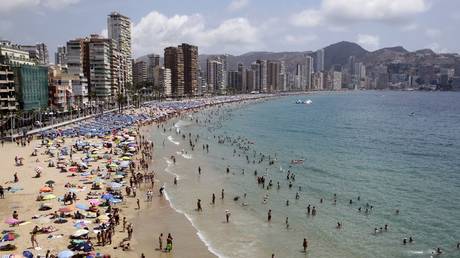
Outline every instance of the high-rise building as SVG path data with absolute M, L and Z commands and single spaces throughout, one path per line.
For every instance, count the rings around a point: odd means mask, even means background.
M 37 110 L 42 109 L 46 109 L 48 106 L 49 93 L 48 86 L 48 68 L 42 66 L 21 65 L 13 67 L 16 87 L 16 95 L 21 109 L 27 111 Z
M 312 90 L 318 91 L 319 90 L 323 90 L 324 78 L 324 76 L 322 72 L 315 72 L 312 76 Z
M 29 52 L 29 55 L 30 59 L 34 60 L 37 64 L 44 65 L 48 65 L 49 63 L 49 55 L 47 47 L 44 43 L 38 43 L 40 44 L 32 45 L 21 45 L 18 47 L 22 50 Z
M 256 71 L 252 70 L 246 70 L 246 88 L 245 93 L 248 93 L 252 92 L 256 90 Z
M 48 71 L 47 67 L 37 66 L 37 60 L 31 60 L 30 57 L 29 52 L 21 49 L 21 46 L 13 44 L 8 41 L 0 41 L 0 64 L 3 64 L 0 74 L 0 82 L 2 91 L 0 96 L 4 96 L 1 101 L 4 107 L 12 111 L 18 102 L 19 108 L 26 111 L 37 110 L 45 108 L 48 106 Z M 14 87 L 11 87 L 11 80 L 14 79 Z M 39 53 L 35 45 L 35 53 Z M 13 75 L 10 74 L 12 70 Z
M 260 82 L 260 64 L 256 62 L 255 62 L 251 64 L 251 70 L 254 71 L 255 81 L 254 89 L 251 91 L 259 91 L 261 90 L 260 85 L 261 85 Z
M 81 38 L 68 41 L 65 48 L 66 48 L 65 64 L 67 65 L 67 72 L 71 75 L 76 76 L 72 83 L 72 93 L 74 97 L 75 103 L 81 108 L 88 104 L 88 78 L 83 71 L 87 71 L 89 57 L 87 54 L 87 45 L 86 43 L 88 39 L 83 39 Z
M 49 66 L 48 74 L 49 82 L 49 103 L 52 108 L 61 112 L 66 111 L 73 107 L 74 101 L 72 87 L 72 83 L 76 76 L 68 73 L 59 65 Z
M 280 91 L 281 89 L 281 61 L 275 60 L 269 60 L 267 64 L 267 92 L 273 92 Z
M 165 49 L 164 61 L 165 67 L 171 70 L 172 84 L 172 93 L 174 97 L 194 96 L 198 95 L 199 91 L 198 87 L 199 87 L 198 77 L 199 73 L 198 66 L 198 47 L 184 43 L 176 47 L 169 47 Z
M 115 49 L 118 50 L 121 56 L 119 64 L 121 73 L 120 74 L 119 83 L 120 91 L 124 91 L 125 86 L 133 82 L 132 65 L 132 45 L 131 30 L 132 24 L 130 18 L 121 14 L 117 12 L 113 12 L 108 15 L 107 22 L 108 34 L 108 38 L 113 40 Z
M 258 91 L 265 92 L 267 92 L 267 60 L 258 60 L 257 59 L 256 64 L 258 64 L 257 70 L 258 68 L 257 77 Z
M 314 61 L 312 57 L 307 55 L 305 58 L 306 58 L 305 71 L 306 75 L 305 80 L 306 80 L 305 89 L 307 91 L 311 90 L 312 86 L 312 75 L 314 71 L 313 66 Z
M 316 51 L 316 72 L 320 72 L 324 71 L 324 65 L 325 51 L 324 49 L 320 49 Z
M 333 91 L 341 90 L 342 86 L 342 72 L 332 70 L 327 73 L 327 75 L 326 82 L 324 86 L 324 90 L 335 90 Z
M 184 59 L 183 55 L 182 48 L 176 47 L 169 47 L 164 50 L 165 51 L 164 56 L 164 67 L 171 70 L 171 88 L 172 96 L 177 97 L 184 97 Z
M 15 88 L 14 75 L 10 65 L 0 63 L 0 116 L 6 116 L 13 112 L 17 111 L 17 105 Z
M 237 92 L 242 93 L 248 92 L 247 91 L 247 78 L 246 69 L 243 64 L 238 64 L 238 79 L 237 88 Z
M 155 54 L 149 54 L 147 57 L 147 81 L 150 85 L 151 84 L 156 87 L 159 87 L 159 85 L 156 85 L 155 82 L 156 78 L 155 77 L 155 69 L 156 67 L 160 67 L 160 56 Z
M 133 73 L 133 85 L 139 88 L 143 87 L 146 83 L 148 78 L 148 69 L 147 62 L 143 61 L 144 60 L 141 60 L 134 62 Z
M 65 46 L 60 46 L 57 48 L 57 52 L 55 54 L 55 64 L 58 65 L 65 65 L 66 61 L 66 57 L 67 51 Z
M 184 43 L 178 47 L 182 49 L 183 56 L 184 70 L 184 95 L 189 96 L 194 96 L 198 95 L 198 48 L 199 47 Z
M 215 94 L 221 94 L 225 93 L 224 74 L 224 67 L 223 63 L 217 60 L 210 58 L 208 58 L 207 63 L 207 79 L 208 93 Z
M 240 92 L 238 91 L 242 89 L 239 89 L 240 82 L 239 84 L 240 77 L 238 71 L 228 71 L 227 76 L 228 80 L 227 85 L 228 86 L 227 88 L 229 92 L 233 93 Z
M 153 84 L 158 85 L 158 89 L 160 94 L 165 97 L 170 97 L 172 96 L 171 77 L 171 71 L 169 68 L 161 67 L 159 65 L 154 67 L 154 76 L 155 80 Z
M 7 64 L 12 66 L 25 65 L 35 65 L 36 63 L 32 60 L 30 59 L 29 52 L 20 49 L 18 45 L 13 44 L 9 41 L 4 40 L 0 40 L 0 63 Z
M 85 48 L 87 52 L 85 54 L 87 66 L 85 67 L 84 73 L 88 79 L 89 87 L 89 94 L 99 99 L 107 101 L 109 98 L 115 96 L 112 87 L 114 82 L 111 75 L 116 74 L 115 67 L 113 64 L 114 57 L 113 50 L 113 40 L 104 38 L 98 35 L 92 35 L 85 43 L 86 47 Z

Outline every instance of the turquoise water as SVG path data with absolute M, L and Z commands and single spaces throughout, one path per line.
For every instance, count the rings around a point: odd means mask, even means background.
M 269 257 L 273 252 L 278 257 L 430 257 L 434 248 L 441 247 L 445 253 L 441 257 L 460 257 L 460 250 L 455 249 L 460 236 L 460 94 L 449 92 L 370 92 L 320 93 L 302 97 L 314 101 L 310 106 L 293 104 L 298 97 L 284 97 L 249 105 L 245 104 L 206 111 L 184 116 L 179 123 L 175 121 L 166 125 L 167 132 L 154 134 L 158 158 L 166 164 L 171 153 L 175 153 L 177 162 L 169 165 L 159 176 L 166 181 L 166 190 L 174 208 L 186 214 L 212 251 L 222 257 Z M 220 145 L 214 137 L 223 136 L 250 140 L 247 151 L 239 150 L 227 140 Z M 257 184 L 254 171 L 274 181 L 274 187 L 267 191 Z M 200 135 L 195 150 L 190 149 L 188 136 L 182 140 L 182 134 Z M 266 159 L 258 165 L 259 152 L 276 158 L 275 165 L 269 165 Z M 317 216 L 308 216 L 305 211 L 308 204 L 317 208 Z M 296 175 L 290 189 L 286 177 L 288 169 Z M 302 238 L 307 238 L 309 242 L 307 255 L 302 252 Z M 390 226 L 388 231 L 375 234 L 374 229 L 386 225 Z M 202 200 L 203 212 L 195 211 L 197 198 Z M 304 164 L 289 166 L 292 159 L 304 159 Z M 231 212 L 230 223 L 225 223 L 225 212 L 228 208 Z M 402 238 L 414 238 L 414 243 L 403 245 Z M 216 193 L 216 205 L 210 205 L 211 193 Z M 210 144 L 210 154 L 202 150 L 202 144 Z M 174 174 L 179 178 L 177 187 L 171 183 Z M 272 221 L 267 223 L 267 212 L 272 209 Z M 220 201 L 220 190 L 225 189 L 225 199 Z M 365 214 L 366 203 L 374 208 Z M 337 221 L 343 224 L 342 230 L 336 229 Z M 285 225 L 285 217 L 289 217 L 289 229 Z M 202 167 L 202 175 L 198 175 L 197 167 Z M 240 196 L 239 201 L 233 201 L 233 196 Z M 255 150 L 257 161 L 253 163 Z M 269 195 L 266 204 L 262 200 Z M 296 200 L 296 191 L 301 198 Z M 205 118 L 211 120 L 204 125 Z M 231 173 L 225 173 L 228 166 Z M 394 214 L 397 208 L 401 214 Z M 282 188 L 277 189 L 277 181 Z M 249 206 L 241 206 L 244 201 Z M 335 193 L 337 202 L 333 202 Z

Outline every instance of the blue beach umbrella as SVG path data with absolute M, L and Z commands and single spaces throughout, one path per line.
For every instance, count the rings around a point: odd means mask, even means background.
M 89 206 L 85 204 L 80 203 L 75 206 L 77 209 L 84 210 L 88 210 L 89 208 Z
M 58 255 L 58 258 L 71 258 L 74 254 L 75 253 L 69 250 L 63 250 L 65 251 L 61 251 Z
M 105 200 L 109 200 L 113 198 L 113 195 L 111 194 L 104 194 L 100 197 Z

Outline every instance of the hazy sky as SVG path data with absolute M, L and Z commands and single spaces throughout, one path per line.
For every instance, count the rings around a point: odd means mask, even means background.
M 67 40 L 78 37 L 83 37 L 93 33 L 105 33 L 107 15 L 112 11 L 118 11 L 132 18 L 133 24 L 133 50 L 135 57 L 153 52 L 162 54 L 164 47 L 182 42 L 186 42 L 198 45 L 200 53 L 221 53 L 240 54 L 245 52 L 258 50 L 281 51 L 314 50 L 342 40 L 357 42 L 367 49 L 372 50 L 382 47 L 402 45 L 409 50 L 431 48 L 437 52 L 460 52 L 460 0 L 162 0 L 0 0 L 0 38 L 8 39 L 17 43 L 28 44 L 42 42 L 47 43 L 51 57 L 59 45 L 64 45 Z

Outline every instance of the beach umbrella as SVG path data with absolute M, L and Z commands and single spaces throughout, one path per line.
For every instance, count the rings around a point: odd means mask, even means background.
M 97 206 L 101 204 L 101 202 L 99 200 L 95 199 L 90 199 L 89 201 L 90 205 L 95 206 Z
M 47 186 L 43 186 L 45 187 L 40 188 L 40 192 L 42 193 L 47 192 L 52 192 L 53 190 L 53 189 Z
M 75 207 L 71 205 L 67 206 L 66 206 L 59 209 L 59 212 L 67 213 L 71 212 L 75 210 Z
M 120 203 L 122 201 L 119 199 L 113 198 L 108 201 L 114 204 Z
M 11 217 L 9 218 L 7 218 L 4 222 L 9 225 L 15 225 L 19 223 L 19 220 L 15 219 Z
M 108 185 L 112 188 L 121 188 L 122 186 L 122 184 L 114 182 L 112 182 Z
M 86 223 L 82 221 L 76 223 L 75 222 L 74 227 L 81 229 L 84 228 L 88 226 L 87 223 Z
M 131 158 L 126 156 L 125 156 L 120 159 L 126 161 L 131 160 Z
M 45 182 L 45 184 L 50 185 L 51 185 L 55 184 L 55 181 L 51 180 L 49 180 Z
M 77 172 L 77 167 L 73 166 L 74 167 L 69 167 L 69 170 L 68 168 L 69 172 Z
M 103 198 L 101 199 L 108 200 L 113 198 L 113 196 L 114 195 L 110 194 L 106 193 L 108 194 L 104 194 L 100 197 Z
M 33 258 L 34 256 L 32 255 L 34 254 L 27 250 L 25 251 L 23 251 L 23 257 L 28 258 Z
M 77 209 L 84 210 L 88 210 L 89 208 L 89 206 L 85 204 L 80 203 L 75 206 Z
M 40 167 L 38 166 L 33 170 L 37 173 L 41 173 L 43 169 Z
M 1 240 L 4 241 L 14 241 L 17 237 L 18 239 L 19 235 L 13 232 L 8 232 L 3 235 Z
M 56 198 L 56 196 L 52 194 L 48 194 L 46 195 L 41 199 L 46 200 L 51 200 Z
M 62 252 L 58 253 L 58 258 L 71 258 L 74 254 L 75 253 L 69 250 L 63 250 L 65 251 L 60 251 Z
M 103 222 L 105 222 L 109 220 L 110 218 L 106 215 L 99 215 L 101 216 L 97 217 L 97 219 Z
M 72 236 L 77 237 L 83 236 L 89 233 L 89 231 L 84 229 L 81 229 L 77 230 L 74 234 L 73 232 Z

